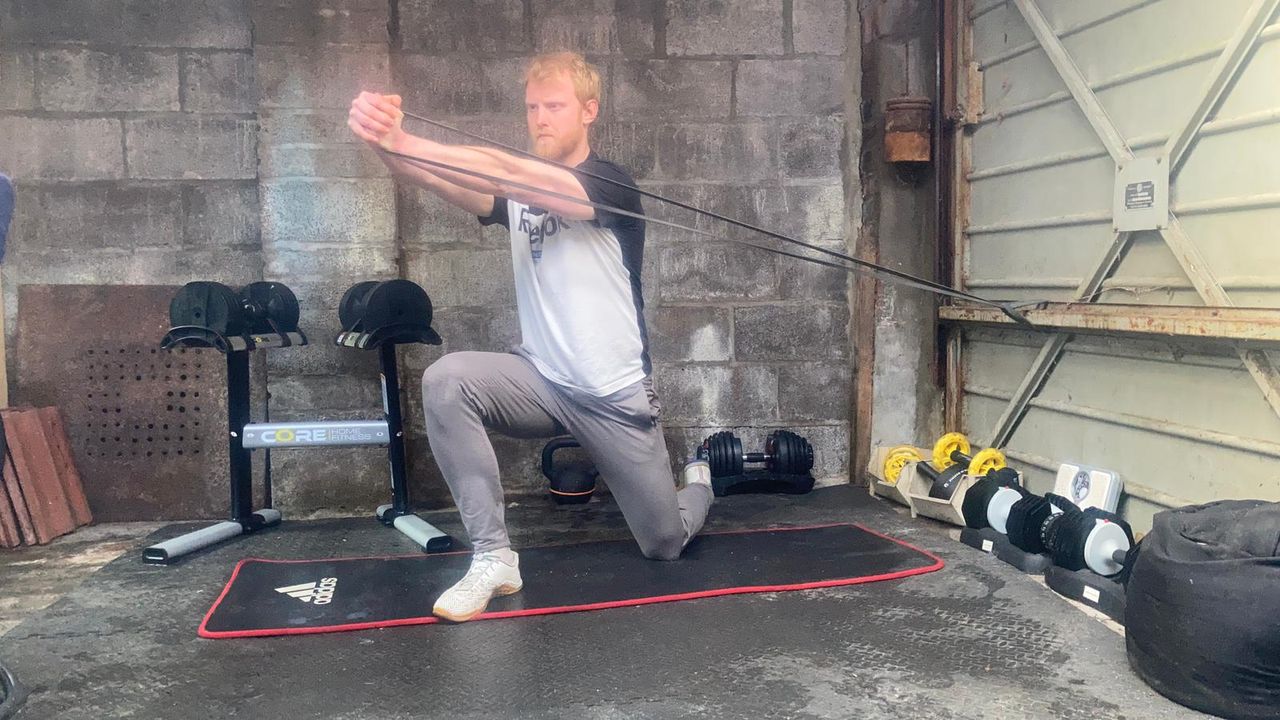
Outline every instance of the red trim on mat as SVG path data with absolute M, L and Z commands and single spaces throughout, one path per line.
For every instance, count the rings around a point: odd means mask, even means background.
M 907 542 L 870 529 L 859 523 L 831 523 L 820 525 L 711 532 L 703 535 L 808 530 L 844 526 L 851 526 L 908 548 L 933 560 L 932 564 L 891 573 L 842 579 L 783 585 L 744 586 L 661 596 L 655 596 L 588 604 L 481 613 L 472 620 L 510 618 L 608 609 L 729 595 L 814 589 L 853 585 L 915 576 L 940 570 L 946 565 L 940 557 Z M 317 562 L 313 560 L 278 560 L 247 558 L 238 562 L 224 589 L 204 617 L 197 633 L 202 638 L 217 639 L 313 634 L 414 625 L 438 624 L 444 621 L 434 616 L 328 626 L 230 631 L 207 631 L 207 623 L 230 589 L 244 564 L 251 562 L 279 563 L 284 564 Z M 420 554 L 409 555 L 339 558 L 327 559 L 323 561 L 383 559 L 402 557 L 425 557 Z M 435 555 L 453 555 L 471 552 L 466 550 Z

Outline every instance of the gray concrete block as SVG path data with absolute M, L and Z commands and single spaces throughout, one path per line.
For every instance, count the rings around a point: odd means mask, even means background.
M 0 110 L 29 110 L 35 108 L 35 68 L 34 53 L 27 51 L 0 51 L 0 78 L 4 78 L 0 85 Z
M 849 327 L 850 323 L 848 308 L 843 305 L 821 305 L 809 303 L 801 305 L 777 305 L 734 308 L 735 358 L 740 361 L 770 361 L 842 359 L 850 355 Z
M 389 480 L 386 449 L 373 447 L 329 448 L 323 452 L 283 451 L 272 454 L 273 501 L 287 519 L 298 519 L 306 514 L 321 511 L 371 515 L 376 506 L 389 502 Z
M 391 180 L 381 179 L 350 180 L 346 179 L 304 180 L 299 178 L 262 181 L 262 233 L 264 245 L 279 243 L 325 243 L 395 247 L 395 195 Z
M 664 425 L 731 425 L 737 423 L 755 423 L 776 420 L 778 411 L 778 380 L 775 368 L 762 365 L 741 365 L 737 366 L 664 364 L 657 367 L 654 374 L 656 389 L 663 408 L 662 416 Z
M 244 118 L 182 115 L 125 119 L 125 146 L 129 177 L 141 179 L 253 179 L 257 176 L 256 121 Z
M 255 62 L 252 54 L 245 52 L 209 52 L 205 53 L 184 53 L 181 59 L 182 77 L 182 109 L 187 112 L 208 113 L 254 113 L 257 108 L 257 90 L 255 74 Z
M 667 52 L 672 55 L 781 55 L 784 51 L 783 22 L 783 0 L 723 0 L 709 3 L 702 0 L 670 0 L 667 9 Z
M 253 0 L 251 11 L 255 40 L 259 44 L 297 44 L 312 45 L 335 44 L 374 44 L 385 45 L 389 40 L 388 28 L 391 4 L 384 0 Z
M 391 88 L 388 56 L 382 49 L 370 46 L 345 46 L 314 48 L 302 46 L 261 46 L 255 49 L 256 73 L 261 108 L 347 109 L 361 90 L 388 92 Z
M 286 283 L 317 284 L 342 279 L 347 281 L 348 287 L 358 281 L 393 276 L 396 270 L 397 257 L 393 247 L 349 245 L 348 246 L 299 249 L 285 246 L 264 248 L 263 254 L 263 272 L 265 276 L 280 279 Z M 335 319 L 330 327 L 338 327 Z
M 535 51 L 544 52 L 571 49 L 584 54 L 622 54 L 628 56 L 650 56 L 654 52 L 656 5 L 659 0 L 629 0 L 623 3 L 612 0 L 533 0 L 532 9 Z
M 380 384 L 365 377 L 356 377 L 344 375 L 312 375 L 308 376 L 275 376 L 270 379 L 271 404 L 273 417 L 278 413 L 283 419 L 286 413 L 298 411 L 310 412 L 309 417 L 317 419 L 318 412 L 331 411 L 362 411 L 371 416 L 380 415 L 382 405 Z
M 363 147 L 364 143 L 357 138 L 347 126 L 348 109 L 346 105 L 341 109 L 264 109 L 259 112 L 259 142 L 262 147 L 290 144 L 311 145 L 329 145 L 346 144 Z
M 825 116 L 844 112 L 845 93 L 844 62 L 834 58 L 811 57 L 807 58 L 768 60 L 744 60 L 739 63 L 737 75 L 736 102 L 737 114 L 745 116 Z
M 815 185 L 794 185 L 784 187 L 781 192 L 766 192 L 761 202 L 761 215 L 764 226 L 803 241 L 813 243 L 825 240 L 843 239 L 846 234 L 844 225 L 845 215 L 845 203 L 843 187 L 838 181 L 831 184 Z
M 732 359 L 732 309 L 723 307 L 671 306 L 655 308 L 652 322 L 647 324 L 652 358 L 656 362 L 711 362 L 728 361 Z
M 781 165 L 786 176 L 792 178 L 831 178 L 836 182 L 840 182 L 845 155 L 844 146 L 845 123 L 843 117 L 822 117 L 783 121 L 780 130 Z
M 638 181 L 648 177 L 654 172 L 657 154 L 655 139 L 655 126 L 650 123 L 615 121 L 599 121 L 591 127 L 591 146 L 597 153 L 621 166 Z
M 90 250 L 29 248 L 18 245 L 6 253 L 5 269 L 16 273 L 26 284 L 99 284 L 150 285 L 163 284 L 180 285 L 193 280 L 209 279 L 212 274 L 221 282 L 233 285 L 241 285 L 261 278 L 262 258 L 259 253 L 238 249 L 147 248 Z
M 781 419 L 792 422 L 846 420 L 852 416 L 852 388 L 854 384 L 854 368 L 852 363 L 805 363 L 779 365 L 779 399 Z
M 10 238 L 31 249 L 87 249 L 177 246 L 181 241 L 179 229 L 183 210 L 181 188 L 106 184 L 54 184 L 27 189 L 23 191 Z
M 831 302 L 847 302 L 856 275 L 848 271 L 786 257 L 778 259 L 780 280 L 779 289 L 781 298 L 789 300 L 813 300 Z M 843 241 L 825 241 L 814 243 L 829 250 L 846 254 L 851 254 Z M 837 264 L 845 264 L 840 259 L 797 247 L 801 254 Z
M 0 117 L 0 138 L 22 138 L 21 142 L 0 142 L 0 165 L 16 181 L 52 180 L 85 180 L 118 179 L 124 177 L 124 159 L 121 122 L 115 119 L 59 118 Z
M 40 92 L 40 107 L 45 110 L 78 112 L 147 111 L 179 111 L 179 63 L 177 53 L 167 52 L 129 51 L 107 52 L 75 48 L 41 51 L 37 57 L 36 74 Z
M 660 126 L 656 135 L 658 166 L 654 176 L 665 179 L 758 182 L 778 175 L 776 135 L 763 123 L 704 123 Z
M 525 3 L 521 0 L 398 0 L 401 49 L 436 54 L 458 53 L 463 54 L 522 54 L 532 50 L 530 40 L 525 30 Z
M 642 188 L 679 202 L 749 224 L 760 225 L 767 196 L 778 193 L 778 188 L 744 186 L 736 183 L 712 184 L 669 184 L 644 181 Z M 701 214 L 652 199 L 645 199 L 646 212 L 652 217 L 715 233 L 722 237 L 761 240 L 759 234 Z M 680 241 L 706 242 L 708 237 L 652 223 L 647 228 L 648 239 L 653 242 Z
M 196 246 L 232 246 L 259 245 L 261 238 L 260 229 L 258 184 L 252 181 L 231 183 L 203 183 L 188 185 L 183 188 L 183 240 L 185 244 Z
M 344 143 L 329 145 L 293 144 L 271 145 L 259 148 L 260 157 L 259 178 L 389 178 L 392 174 L 375 153 L 362 144 Z
M 454 245 L 500 247 L 493 242 L 495 237 L 486 233 L 475 216 L 450 204 L 432 192 L 403 183 L 398 183 L 397 190 L 399 196 L 398 207 L 399 235 L 402 245 L 415 251 L 429 252 Z
M 793 0 L 792 7 L 793 45 L 796 53 L 812 53 L 828 55 L 844 55 L 847 47 L 847 7 L 849 0 Z
M 509 250 L 442 250 L 408 255 L 405 259 L 405 277 L 421 285 L 431 297 L 434 304 L 442 306 L 510 306 L 515 304 L 514 278 Z
M 661 247 L 659 265 L 662 278 L 661 301 L 764 299 L 777 297 L 778 276 L 774 256 L 743 249 L 736 245 L 708 241 L 696 244 L 672 244 Z
M 13 0 L 0 4 L 0 45 L 19 43 L 43 44 L 52 43 L 86 43 L 98 45 L 204 48 L 249 48 L 251 44 L 250 19 L 246 3 L 221 0 L 113 0 L 94 2 L 79 0 Z
M 454 55 L 444 57 L 420 54 L 404 54 L 395 59 L 395 76 L 402 81 L 399 85 L 403 96 L 403 108 L 433 118 L 443 115 L 460 115 L 484 113 L 501 113 L 512 118 L 523 119 L 524 88 L 523 75 L 524 60 L 519 58 L 491 59 Z M 420 135 L 426 129 L 408 119 L 410 131 Z M 457 138 L 447 142 L 460 142 Z
M 655 60 L 651 61 L 626 61 L 615 65 L 614 92 L 614 112 L 617 117 L 630 118 L 668 118 L 672 119 L 725 118 L 729 117 L 732 76 L 732 62 L 701 60 Z

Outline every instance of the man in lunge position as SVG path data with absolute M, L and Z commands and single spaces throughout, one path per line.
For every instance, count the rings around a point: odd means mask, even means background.
M 431 449 L 455 500 L 475 552 L 467 575 L 435 601 L 434 614 L 453 621 L 465 621 L 483 612 L 492 597 L 514 593 L 522 587 L 517 553 L 510 548 L 497 460 L 485 428 L 522 439 L 570 434 L 583 446 L 610 487 L 643 554 L 651 559 L 675 560 L 702 525 L 713 498 L 708 463 L 694 460 L 684 467 L 684 489 L 676 490 L 660 421 L 660 405 L 653 388 L 641 288 L 645 222 L 513 185 L 519 184 L 640 214 L 640 196 L 626 171 L 592 151 L 588 133 L 599 112 L 600 79 L 597 71 L 575 52 L 535 57 L 525 76 L 526 115 L 531 148 L 537 156 L 620 182 L 623 186 L 490 148 L 440 144 L 403 131 L 399 97 L 363 92 L 352 102 L 348 123 L 353 132 L 371 146 L 400 180 L 423 187 L 478 217 L 482 225 L 501 224 L 509 229 L 522 342 L 512 353 L 455 352 L 429 366 L 422 379 L 426 423 Z M 387 152 L 405 154 L 504 180 L 510 185 L 407 160 Z

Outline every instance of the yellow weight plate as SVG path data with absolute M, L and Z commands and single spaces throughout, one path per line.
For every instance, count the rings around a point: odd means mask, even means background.
M 951 457 L 952 452 L 958 450 L 967 455 L 970 451 L 970 444 L 964 433 L 952 432 L 942 436 L 934 445 L 932 459 L 934 467 L 939 470 L 944 469 L 955 463 Z
M 890 450 L 885 462 L 883 474 L 885 482 L 891 485 L 896 485 L 901 476 L 903 470 L 908 463 L 921 461 L 923 459 L 920 453 L 916 448 L 909 446 L 899 446 Z
M 970 463 L 968 473 L 975 478 L 981 478 L 991 471 L 1004 468 L 1007 464 L 1005 455 L 1000 450 L 993 448 L 986 448 L 974 455 Z

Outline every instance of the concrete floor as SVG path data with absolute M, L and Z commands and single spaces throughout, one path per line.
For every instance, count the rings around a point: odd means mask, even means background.
M 1203 718 L 1156 695 L 1129 671 L 1121 636 L 1006 564 L 953 541 L 944 525 L 908 519 L 893 507 L 847 485 L 800 496 L 740 496 L 718 500 L 708 524 L 713 530 L 854 520 L 936 552 L 949 564 L 942 571 L 904 580 L 812 591 L 736 596 L 585 613 L 296 637 L 202 641 L 194 631 L 240 557 L 289 558 L 404 553 L 407 541 L 369 519 L 288 522 L 280 529 L 229 543 L 171 567 L 149 567 L 138 560 L 144 526 L 88 529 L 49 547 L 0 555 L 0 597 L 20 597 L 12 589 L 37 578 L 26 598 L 65 595 L 0 637 L 0 657 L 34 692 L 17 720 L 123 717 L 458 718 L 708 718 Z M 607 501 L 569 510 L 536 501 L 507 511 L 518 545 L 625 538 L 628 534 L 616 507 Z M 458 533 L 455 515 L 438 512 L 429 521 Z M 86 577 L 84 571 L 126 546 L 129 551 Z

